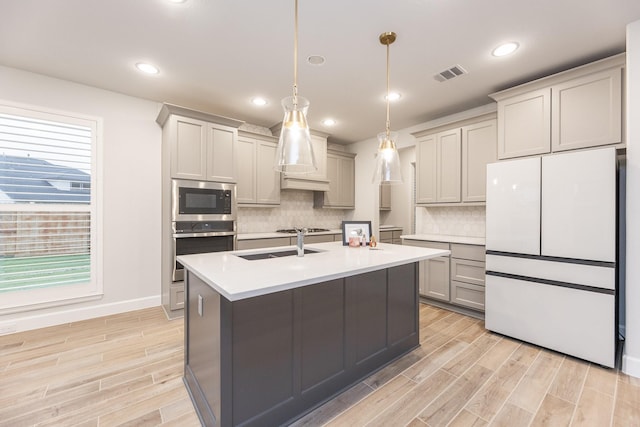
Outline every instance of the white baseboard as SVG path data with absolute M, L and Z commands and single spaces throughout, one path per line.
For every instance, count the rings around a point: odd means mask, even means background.
M 628 375 L 635 377 L 640 378 L 640 358 L 634 357 L 624 354 L 622 360 L 622 371 Z
M 0 331 L 13 332 L 20 332 L 79 321 L 131 311 L 153 307 L 161 306 L 161 296 L 157 295 L 148 297 L 112 303 L 87 306 L 88 307 L 70 308 L 66 306 L 57 311 L 21 317 L 8 321 L 0 322 Z

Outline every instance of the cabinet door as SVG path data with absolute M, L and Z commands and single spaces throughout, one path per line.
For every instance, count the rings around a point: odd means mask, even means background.
M 327 138 L 314 135 L 311 135 L 312 144 L 316 161 L 318 167 L 317 171 L 308 175 L 309 179 L 327 180 Z
M 462 128 L 462 202 L 478 202 L 486 200 L 486 165 L 497 161 L 497 129 L 496 120 L 494 119 L 467 126 Z
M 498 101 L 498 158 L 502 159 L 546 153 L 550 153 L 551 145 L 551 92 L 550 88 L 546 88 Z
M 602 145 L 620 143 L 622 139 L 622 72 L 620 68 L 615 68 L 568 81 L 552 87 L 552 145 L 553 151 L 558 151 Z
M 436 135 L 431 135 L 417 140 L 416 151 L 416 184 L 417 188 L 416 201 L 417 204 L 433 203 L 437 202 L 436 192 L 437 170 L 436 171 L 437 159 L 437 140 Z
M 331 154 L 327 154 L 327 178 L 329 181 L 329 189 L 324 195 L 324 206 L 338 206 L 339 204 L 340 181 L 339 174 L 338 156 Z
M 424 285 L 420 288 L 424 288 L 424 295 L 430 298 L 436 299 L 449 302 L 450 296 L 450 284 L 449 273 L 450 261 L 449 257 L 439 257 L 424 261 Z
M 379 208 L 381 210 L 391 210 L 391 186 L 389 185 L 385 185 L 381 184 L 379 189 L 380 193 L 380 197 Z
M 437 165 L 437 202 L 459 202 L 461 199 L 460 185 L 461 179 L 461 152 L 460 129 L 457 128 L 452 130 L 439 133 L 437 137 L 438 142 L 437 151 L 438 160 Z
M 239 137 L 237 147 L 238 156 L 237 173 L 238 173 L 236 190 L 237 194 L 236 199 L 238 204 L 247 203 L 256 203 L 257 194 L 256 187 L 256 141 L 252 139 Z
M 208 132 L 207 139 L 207 148 L 206 152 L 207 166 L 206 180 L 210 181 L 225 182 L 236 182 L 236 173 L 235 169 L 236 163 L 236 131 L 233 129 L 228 129 L 216 126 L 210 125 L 207 128 Z
M 274 170 L 274 161 L 277 144 L 264 141 L 258 141 L 256 147 L 256 202 L 259 204 L 272 204 L 276 205 L 280 204 L 280 173 Z
M 340 167 L 340 178 L 342 183 L 341 187 L 342 193 L 341 202 L 344 207 L 355 207 L 355 160 L 350 157 L 345 157 L 340 159 L 339 163 Z
M 206 175 L 206 136 L 207 123 L 196 120 L 178 116 L 174 116 L 170 119 L 173 121 L 174 131 L 171 140 L 171 178 L 199 180 L 205 179 Z

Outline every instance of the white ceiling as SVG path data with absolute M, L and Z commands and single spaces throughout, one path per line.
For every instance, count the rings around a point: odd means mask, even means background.
M 399 37 L 391 47 L 391 88 L 404 94 L 401 100 L 391 105 L 391 129 L 397 130 L 490 102 L 488 94 L 523 82 L 625 51 L 625 24 L 640 19 L 640 0 L 299 0 L 299 93 L 312 102 L 308 117 L 311 127 L 331 134 L 330 142 L 347 143 L 367 139 L 384 130 L 385 106 L 383 98 L 386 89 L 385 48 L 378 40 L 379 33 L 393 30 Z M 269 127 L 282 120 L 281 98 L 291 95 L 293 78 L 293 0 L 191 0 L 175 5 L 166 0 L 0 0 L 0 64 L 81 83 L 155 101 L 172 103 Z M 522 46 L 512 57 L 494 58 L 489 52 L 500 42 L 515 40 Z M 470 73 L 443 83 L 436 82 L 432 75 L 458 63 Z M 149 61 L 160 67 L 160 75 L 148 77 L 134 69 L 135 62 Z M 309 55 L 321 55 L 327 58 L 324 66 L 313 66 L 304 62 Z M 254 107 L 249 100 L 259 94 L 271 102 L 263 108 Z M 339 124 L 331 128 L 323 127 L 321 119 L 333 116 Z

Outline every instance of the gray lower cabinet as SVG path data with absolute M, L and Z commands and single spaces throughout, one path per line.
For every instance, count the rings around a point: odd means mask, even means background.
M 402 244 L 402 239 L 399 237 L 403 234 L 401 229 L 394 229 L 392 230 L 381 230 L 379 236 L 379 242 L 383 243 Z
M 484 312 L 485 286 L 485 246 L 404 239 L 403 244 L 438 249 L 451 250 L 451 255 L 447 257 L 439 257 L 420 262 L 419 283 L 420 294 L 424 297 L 454 306 L 464 307 L 477 311 Z
M 287 236 L 272 238 L 250 239 L 237 240 L 237 250 L 267 248 L 274 247 L 295 245 L 298 237 L 286 235 Z M 340 234 L 321 234 L 319 235 L 306 235 L 304 239 L 305 244 L 321 243 L 328 242 L 338 241 L 342 238 Z
M 210 426 L 264 426 L 286 425 L 381 367 L 419 345 L 417 274 L 417 263 L 404 265 L 232 302 L 220 295 L 193 273 L 187 271 L 187 299 L 185 331 L 185 383 L 203 425 Z

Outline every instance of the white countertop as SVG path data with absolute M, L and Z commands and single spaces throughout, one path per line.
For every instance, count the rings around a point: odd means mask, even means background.
M 305 245 L 306 249 L 315 249 L 323 252 L 307 254 L 303 257 L 290 256 L 257 260 L 246 260 L 233 254 L 250 254 L 295 249 L 295 245 L 273 248 L 209 253 L 177 256 L 178 261 L 188 269 L 196 274 L 214 289 L 230 301 L 234 301 L 350 276 L 436 257 L 449 255 L 451 251 L 378 243 L 378 250 L 371 250 L 367 247 L 353 248 L 343 246 L 341 242 L 329 242 Z
M 273 238 L 288 237 L 296 237 L 296 233 L 270 232 L 265 233 L 243 233 L 237 235 L 237 240 L 265 239 Z M 340 234 L 343 232 L 340 230 L 331 230 L 324 232 L 318 232 L 308 233 L 305 235 L 331 235 Z
M 445 242 L 475 245 L 479 245 L 484 246 L 486 238 L 482 237 L 478 237 L 456 236 L 450 235 L 428 234 L 414 234 L 412 235 L 401 235 L 400 238 L 405 239 L 427 241 Z

